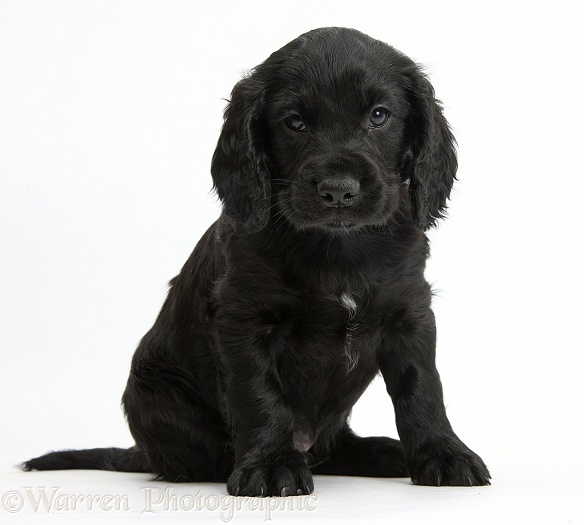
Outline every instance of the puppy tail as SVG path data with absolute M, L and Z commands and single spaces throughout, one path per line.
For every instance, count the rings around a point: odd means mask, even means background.
M 106 470 L 124 472 L 151 472 L 149 462 L 144 451 L 136 445 L 128 449 L 114 448 L 102 448 L 79 450 L 68 450 L 52 452 L 25 462 L 20 465 L 21 470 L 30 471 L 81 469 Z

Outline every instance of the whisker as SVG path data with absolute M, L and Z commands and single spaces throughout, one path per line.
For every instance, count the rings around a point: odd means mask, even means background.
M 290 184 L 294 184 L 294 181 L 293 181 L 289 179 L 270 179 L 270 182 L 285 182 Z
M 268 211 L 277 206 L 281 204 L 284 204 L 293 200 L 293 197 L 289 197 L 291 198 L 283 199 L 282 199 L 277 202 L 269 207 L 268 207 L 267 211 Z

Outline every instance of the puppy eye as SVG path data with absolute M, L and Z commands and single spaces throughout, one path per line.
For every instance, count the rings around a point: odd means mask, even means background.
M 288 117 L 284 119 L 284 120 L 288 127 L 294 131 L 299 132 L 305 131 L 305 125 L 302 119 L 299 115 L 295 114 Z
M 378 128 L 382 126 L 386 123 L 389 118 L 389 111 L 384 108 L 380 107 L 373 110 L 370 116 L 370 128 Z

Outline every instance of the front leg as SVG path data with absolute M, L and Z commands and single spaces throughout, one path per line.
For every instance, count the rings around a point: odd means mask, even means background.
M 447 485 L 458 486 L 489 485 L 490 474 L 480 457 L 470 450 L 454 433 L 446 415 L 440 378 L 435 365 L 436 334 L 434 316 L 429 308 L 416 312 L 412 309 L 405 308 L 392 314 L 388 322 L 386 343 L 380 354 L 380 367 L 395 409 L 397 429 L 404 448 L 408 467 L 413 483 L 421 485 Z
M 293 429 L 294 425 L 292 413 L 275 386 L 268 370 L 247 368 L 246 378 L 242 374 L 231 378 L 227 394 L 235 448 L 235 468 L 228 480 L 227 487 L 229 493 L 238 496 L 285 496 L 311 493 L 314 489 L 311 471 L 303 454 L 293 447 Z
M 314 489 L 311 471 L 303 454 L 294 448 L 294 415 L 282 392 L 269 344 L 260 330 L 251 329 L 249 324 L 239 326 L 232 322 L 221 331 L 218 338 L 224 383 L 224 408 L 230 425 L 235 451 L 235 467 L 227 483 L 228 493 L 237 496 L 282 496 L 302 494 L 310 494 Z

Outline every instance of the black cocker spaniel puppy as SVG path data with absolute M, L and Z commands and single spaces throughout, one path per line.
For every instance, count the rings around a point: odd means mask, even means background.
M 435 364 L 436 328 L 431 306 L 431 290 L 423 275 L 429 246 L 424 232 L 443 216 L 457 168 L 454 140 L 428 79 L 414 62 L 388 45 L 352 29 L 326 28 L 307 32 L 277 51 L 234 87 L 211 168 L 215 188 L 223 204 L 223 213 L 204 235 L 177 277 L 171 281 L 168 296 L 152 329 L 143 337 L 134 356 L 122 405 L 137 445 L 127 450 L 116 448 L 53 452 L 22 465 L 29 470 L 90 468 L 153 473 L 159 479 L 173 482 L 226 481 L 229 494 L 256 496 L 308 494 L 313 491 L 312 473 L 356 476 L 405 477 L 420 485 L 488 485 L 490 476 L 482 460 L 456 436 L 446 416 L 440 379 Z M 347 423 L 352 407 L 379 371 L 393 400 L 400 441 L 385 437 L 357 437 Z

